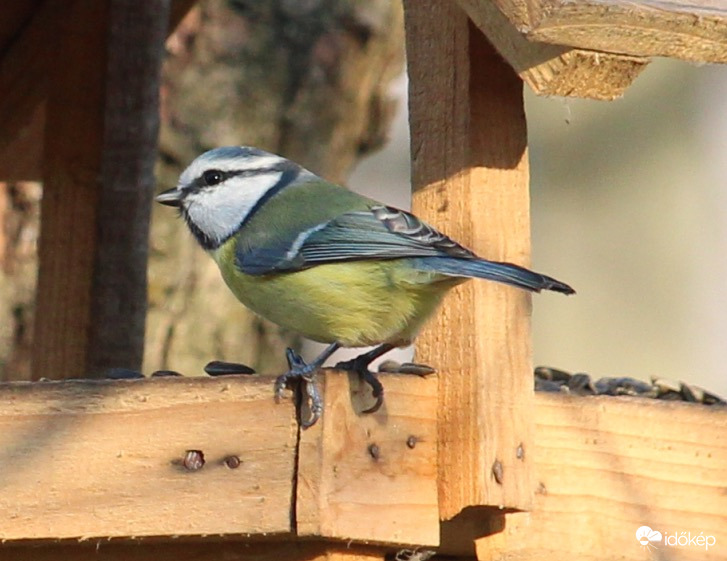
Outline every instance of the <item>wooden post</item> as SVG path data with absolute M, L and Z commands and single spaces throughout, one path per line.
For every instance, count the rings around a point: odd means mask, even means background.
M 157 108 L 158 78 L 169 8 L 168 0 L 131 3 L 119 1 L 78 0 L 67 4 L 53 31 L 58 38 L 57 59 L 63 62 L 50 68 L 45 136 L 44 187 L 39 250 L 39 273 L 33 375 L 57 378 L 98 375 L 103 368 L 114 366 L 138 368 L 141 364 L 145 313 L 148 216 L 152 190 L 152 176 L 158 121 Z
M 528 266 L 530 249 L 527 141 L 521 81 L 455 4 L 445 0 L 412 0 L 405 2 L 410 98 L 413 204 L 415 212 L 484 257 Z M 439 369 L 439 499 L 441 519 L 451 519 L 468 506 L 481 505 L 525 510 L 531 506 L 533 489 L 530 468 L 533 390 L 530 331 L 530 295 L 516 289 L 484 281 L 470 281 L 449 295 L 437 318 L 417 341 L 417 359 Z
M 41 227 L 39 243 L 39 266 L 33 364 L 33 378 L 48 377 L 60 378 L 78 376 L 85 372 L 90 324 L 91 289 L 94 266 L 97 209 L 101 158 L 105 64 L 106 60 L 105 35 L 108 23 L 107 2 L 80 0 L 69 4 L 58 20 L 55 34 L 58 60 L 65 61 L 50 68 L 44 151 L 44 191 L 41 207 Z

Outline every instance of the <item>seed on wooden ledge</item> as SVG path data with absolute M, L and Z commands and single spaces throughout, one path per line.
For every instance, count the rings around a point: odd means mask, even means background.
M 180 377 L 183 375 L 177 371 L 169 370 L 157 370 L 152 373 L 150 377 L 154 378 L 165 377 Z
M 211 376 L 234 375 L 245 375 L 254 374 L 255 370 L 245 364 L 221 361 L 210 361 L 204 368 L 204 371 Z
M 417 437 L 413 435 L 410 435 L 407 439 L 406 443 L 409 449 L 414 449 L 418 441 Z
M 205 464 L 204 455 L 202 451 L 198 450 L 187 450 L 182 463 L 185 469 L 189 471 L 197 471 L 201 469 Z
M 384 373 L 407 374 L 423 377 L 436 373 L 436 370 L 430 366 L 416 363 L 399 363 L 393 360 L 386 360 L 379 364 L 378 371 Z
M 235 455 L 230 455 L 230 456 L 225 457 L 224 462 L 227 467 L 231 469 L 235 469 L 239 467 L 241 465 L 241 461 L 239 457 Z
M 504 476 L 504 472 L 502 464 L 499 460 L 495 460 L 492 467 L 492 473 L 496 482 L 501 485 L 503 481 Z
M 380 459 L 380 449 L 378 445 L 374 443 L 373 443 L 368 446 L 368 451 L 372 458 L 376 460 Z

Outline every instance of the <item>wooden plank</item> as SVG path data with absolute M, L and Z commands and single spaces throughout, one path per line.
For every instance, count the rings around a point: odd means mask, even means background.
M 3 542 L 18 540 L 86 539 L 114 537 L 282 534 L 290 533 L 297 436 L 297 426 L 292 406 L 273 403 L 271 377 L 247 378 L 213 378 L 157 379 L 134 381 L 80 381 L 1 384 L 0 391 L 0 510 L 3 514 L 0 537 Z M 205 465 L 196 472 L 184 468 L 183 460 L 188 450 L 202 450 Z M 241 461 L 237 468 L 226 467 L 225 460 L 234 455 Z
M 140 540 L 135 543 L 126 543 L 88 540 L 83 542 L 66 542 L 58 544 L 28 545 L 4 545 L 0 550 L 0 561 L 16 561 L 20 559 L 32 559 L 36 561 L 57 561 L 61 559 L 71 561 L 150 561 L 299 561 L 383 561 L 391 549 L 377 548 L 369 546 L 349 545 L 305 541 L 278 541 L 258 542 L 225 540 L 211 536 L 205 539 L 193 540 L 170 539 L 163 541 Z
M 468 22 L 466 14 L 453 3 L 443 0 L 414 0 L 405 2 L 409 90 L 414 212 L 486 258 L 528 265 L 530 248 L 527 142 L 521 80 Z M 527 510 L 532 502 L 529 450 L 531 443 L 532 379 L 530 329 L 530 295 L 492 282 L 467 282 L 448 296 L 435 320 L 417 340 L 417 359 L 444 371 L 439 378 L 439 502 L 441 519 L 450 519 L 469 506 L 484 505 Z
M 535 501 L 531 512 L 505 515 L 504 531 L 477 540 L 478 558 L 483 560 L 574 559 L 589 561 L 618 558 L 623 560 L 662 559 L 698 560 L 725 559 L 727 548 L 727 410 L 696 405 L 631 398 L 584 397 L 536 394 L 534 415 L 536 419 L 535 445 L 532 451 L 537 479 Z M 710 548 L 693 546 L 676 547 L 658 543 L 649 551 L 637 542 L 634 532 L 642 526 L 648 526 L 673 539 L 683 535 L 713 537 L 717 545 Z
M 459 0 L 459 4 L 465 9 L 472 20 L 487 36 L 494 46 L 536 94 L 587 98 L 603 100 L 611 100 L 622 96 L 627 89 L 650 61 L 646 58 L 591 51 L 531 41 L 512 24 L 491 0 Z
M 0 559 L 18 559 L 31 551 L 33 559 L 123 559 L 221 559 L 381 559 L 384 553 L 402 546 L 367 549 L 312 541 L 312 534 L 299 541 L 290 534 L 294 494 L 299 527 L 305 530 L 316 510 L 335 539 L 410 539 L 415 526 L 437 516 L 427 496 L 434 499 L 434 380 L 386 376 L 387 408 L 373 416 L 355 415 L 371 397 L 359 394 L 358 381 L 340 373 L 326 373 L 327 413 L 316 427 L 302 434 L 298 488 L 294 491 L 297 427 L 291 405 L 273 403 L 270 392 L 272 378 L 164 379 L 121 382 L 80 381 L 0 384 L 0 509 L 5 515 L 0 530 Z M 481 510 L 471 529 L 480 559 L 546 559 L 567 557 L 587 560 L 652 558 L 636 543 L 635 530 L 645 524 L 667 536 L 713 536 L 715 548 L 662 546 L 659 555 L 684 559 L 723 559 L 727 533 L 727 411 L 688 404 L 625 398 L 536 395 L 533 415 L 537 419 L 535 444 L 529 450 L 535 470 L 533 512 L 493 515 Z M 206 464 L 196 472 L 184 469 L 182 459 L 188 450 L 202 450 Z M 414 430 L 421 439 L 404 451 L 401 441 Z M 443 552 L 464 555 L 462 544 L 448 543 Z M 237 468 L 226 467 L 225 460 L 235 455 L 242 461 Z M 378 461 L 370 454 L 373 443 L 378 444 Z
M 298 535 L 363 541 L 369 543 L 391 543 L 436 546 L 439 541 L 439 521 L 437 503 L 437 486 L 436 453 L 437 377 L 421 378 L 412 376 L 380 375 L 386 391 L 386 399 L 380 411 L 370 415 L 358 413 L 371 405 L 370 388 L 362 385 L 356 375 L 333 371 L 325 371 L 325 413 L 317 424 L 301 433 L 297 490 L 296 521 Z
M 688 3 L 678 0 L 640 0 L 635 2 L 620 0 L 587 0 L 576 2 L 565 0 L 536 0 L 526 3 L 521 0 L 494 0 L 516 28 L 523 32 L 531 40 L 593 50 L 642 56 L 668 56 L 696 62 L 727 62 L 727 4 L 718 0 L 698 0 Z M 490 0 L 475 0 L 483 11 L 487 11 Z

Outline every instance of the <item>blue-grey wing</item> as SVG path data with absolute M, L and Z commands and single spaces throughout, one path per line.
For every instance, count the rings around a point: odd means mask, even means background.
M 455 257 L 474 260 L 474 254 L 438 231 L 407 212 L 384 206 L 374 206 L 370 210 L 345 213 L 327 222 L 322 223 L 300 233 L 291 239 L 279 240 L 273 245 L 251 248 L 236 255 L 238 265 L 244 273 L 256 275 L 301 270 L 319 264 L 345 261 L 426 257 Z

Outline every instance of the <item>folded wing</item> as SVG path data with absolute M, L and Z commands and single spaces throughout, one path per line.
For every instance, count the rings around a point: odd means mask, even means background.
M 545 289 L 569 294 L 574 292 L 571 287 L 552 278 L 512 264 L 484 260 L 408 212 L 385 206 L 374 206 L 370 210 L 345 213 L 327 222 L 319 224 L 291 238 L 277 241 L 264 247 L 256 247 L 237 254 L 237 264 L 244 273 L 255 275 L 299 271 L 319 264 L 373 259 L 382 260 L 405 258 L 412 259 L 412 266 L 450 276 L 475 277 L 501 282 L 534 291 Z
M 237 255 L 238 264 L 244 273 L 256 275 L 300 270 L 324 263 L 374 259 L 389 259 L 419 257 L 450 256 L 465 259 L 477 259 L 474 254 L 408 212 L 384 206 L 376 206 L 368 210 L 347 213 L 300 233 L 296 237 L 279 241 L 264 247 L 256 247 Z

